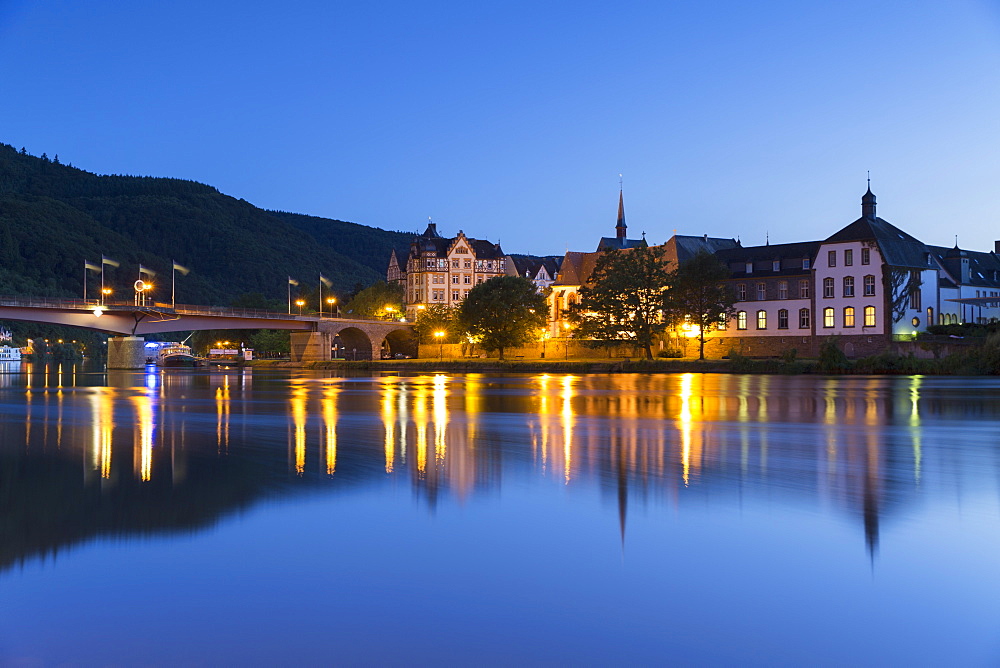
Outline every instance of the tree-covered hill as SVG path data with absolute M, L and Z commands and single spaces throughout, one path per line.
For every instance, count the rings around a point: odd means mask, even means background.
M 358 283 L 369 284 L 384 277 L 391 248 L 406 247 L 413 233 L 392 232 L 352 223 L 302 215 L 266 211 L 203 184 L 178 179 L 123 176 L 99 176 L 45 157 L 35 157 L 0 143 L 0 295 L 82 297 L 84 260 L 100 263 L 102 254 L 121 263 L 120 269 L 107 268 L 106 280 L 121 298 L 129 296 L 140 264 L 158 271 L 155 299 L 169 302 L 169 278 L 172 260 L 192 270 L 190 275 L 177 279 L 178 302 L 225 305 L 244 293 L 259 293 L 270 299 L 284 302 L 288 275 L 302 282 L 302 286 L 315 286 L 320 272 L 333 281 L 334 291 L 344 295 Z M 92 276 L 89 294 L 95 296 L 99 280 Z

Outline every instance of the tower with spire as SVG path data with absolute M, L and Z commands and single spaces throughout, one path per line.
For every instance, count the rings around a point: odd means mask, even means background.
M 624 211 L 623 190 L 621 176 L 620 174 L 619 183 L 620 187 L 617 220 L 615 229 L 616 233 L 616 237 L 602 237 L 599 243 L 597 250 L 599 251 L 607 249 L 622 249 L 633 248 L 647 245 L 645 239 L 627 239 L 627 228 Z

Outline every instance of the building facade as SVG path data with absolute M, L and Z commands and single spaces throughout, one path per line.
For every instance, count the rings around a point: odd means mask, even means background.
M 499 244 L 466 237 L 461 229 L 454 238 L 445 238 L 438 234 L 435 223 L 429 223 L 424 233 L 412 240 L 407 257 L 401 262 L 393 250 L 387 271 L 387 280 L 405 287 L 406 319 L 415 319 L 419 311 L 431 305 L 457 306 L 473 287 L 493 277 L 506 275 L 508 261 Z

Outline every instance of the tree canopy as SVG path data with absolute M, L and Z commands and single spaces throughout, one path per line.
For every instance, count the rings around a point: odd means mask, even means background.
M 679 265 L 674 275 L 668 299 L 673 321 L 677 323 L 690 323 L 697 328 L 699 343 L 699 357 L 703 360 L 706 333 L 733 315 L 734 295 L 724 282 L 730 275 L 729 269 L 715 256 L 703 250 Z
M 643 349 L 648 358 L 652 358 L 652 341 L 669 326 L 665 316 L 668 309 L 667 295 L 674 278 L 665 256 L 665 248 L 652 246 L 624 250 L 614 249 L 603 251 L 588 282 L 579 292 L 580 302 L 572 307 L 570 317 L 578 326 L 577 335 L 604 341 L 623 341 L 632 342 Z
M 462 328 L 458 321 L 456 308 L 441 304 L 432 304 L 419 311 L 414 323 L 414 330 L 421 343 L 427 343 L 436 342 L 435 332 L 440 331 L 445 332 L 445 342 L 455 343 L 461 338 Z
M 395 283 L 391 284 L 384 281 L 379 281 L 360 292 L 352 298 L 342 310 L 342 317 L 373 318 L 387 318 L 397 317 L 403 313 L 403 304 L 405 295 L 403 287 Z
M 473 287 L 460 305 L 458 315 L 461 326 L 470 335 L 487 351 L 497 350 L 502 360 L 505 349 L 522 345 L 538 338 L 538 331 L 545 326 L 547 309 L 545 296 L 539 293 L 531 281 L 523 277 L 497 276 Z

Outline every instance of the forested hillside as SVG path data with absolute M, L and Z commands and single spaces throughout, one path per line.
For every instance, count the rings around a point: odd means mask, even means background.
M 121 263 L 120 269 L 108 268 L 106 279 L 119 295 L 129 295 L 140 264 L 158 271 L 156 300 L 169 300 L 169 277 L 172 260 L 192 270 L 177 282 L 178 302 L 225 305 L 248 293 L 259 293 L 270 299 L 284 302 L 288 275 L 312 287 L 322 273 L 333 281 L 335 292 L 345 295 L 359 283 L 366 285 L 383 278 L 391 248 L 405 248 L 413 233 L 391 232 L 347 222 L 260 209 L 245 201 L 230 197 L 207 185 L 177 179 L 123 176 L 99 176 L 58 162 L 58 158 L 35 157 L 0 143 L 0 295 L 82 297 L 84 260 L 100 263 L 102 254 Z M 93 277 L 90 286 L 92 296 L 98 283 Z

